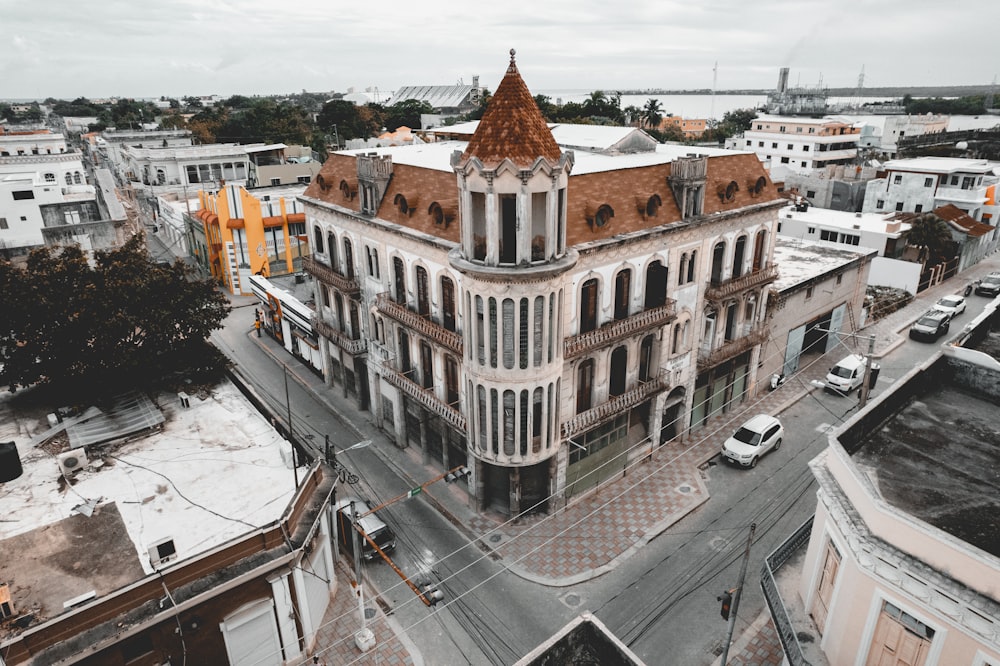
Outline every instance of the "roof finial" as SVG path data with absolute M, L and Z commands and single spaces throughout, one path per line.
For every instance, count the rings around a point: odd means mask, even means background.
M 508 68 L 508 72 L 515 72 L 516 70 L 515 56 L 516 52 L 515 48 L 510 48 L 510 63 Z

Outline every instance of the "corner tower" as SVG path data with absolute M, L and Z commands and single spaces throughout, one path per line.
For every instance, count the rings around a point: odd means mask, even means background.
M 577 252 L 566 248 L 566 190 L 574 155 L 561 151 L 517 69 L 512 48 L 508 68 L 465 151 L 453 154 L 451 163 L 458 179 L 461 244 L 448 254 L 451 265 L 463 274 L 462 306 L 465 315 L 463 372 L 469 411 L 468 453 L 476 460 L 472 480 L 480 510 L 491 506 L 509 514 L 546 507 L 545 500 L 554 491 L 555 457 L 561 443 L 559 405 L 560 380 L 563 369 L 563 302 L 571 286 L 569 270 L 577 263 Z

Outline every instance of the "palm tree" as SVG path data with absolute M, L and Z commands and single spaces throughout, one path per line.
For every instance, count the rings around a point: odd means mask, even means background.
M 623 111 L 626 122 L 631 126 L 632 126 L 641 121 L 643 116 L 643 110 L 634 105 L 628 105 Z
M 935 214 L 931 212 L 922 214 L 911 222 L 911 228 L 907 236 L 907 245 L 919 248 L 918 261 L 922 262 L 926 258 L 934 259 L 943 255 L 945 250 L 953 240 L 950 229 L 946 222 Z
M 645 126 L 650 128 L 657 129 L 662 121 L 662 106 L 660 101 L 654 98 L 649 98 L 643 108 L 643 112 L 642 119 Z

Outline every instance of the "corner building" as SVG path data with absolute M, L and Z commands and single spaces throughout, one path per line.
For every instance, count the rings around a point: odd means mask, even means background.
M 554 509 L 601 482 L 621 476 L 628 464 L 702 426 L 710 415 L 730 409 L 753 392 L 762 348 L 768 340 L 766 308 L 769 286 L 777 274 L 771 259 L 781 201 L 755 154 L 657 143 L 635 128 L 546 124 L 519 73 L 512 52 L 510 65 L 483 117 L 467 140 L 332 154 L 303 198 L 314 254 L 303 265 L 316 278 L 315 319 L 327 382 L 358 402 L 399 446 L 415 446 L 444 469 L 467 465 L 470 499 L 477 509 L 510 513 Z M 461 139 L 461 126 L 447 129 Z

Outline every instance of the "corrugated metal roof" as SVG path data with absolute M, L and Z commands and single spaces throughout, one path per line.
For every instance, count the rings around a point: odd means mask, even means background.
M 402 101 L 413 99 L 426 102 L 436 109 L 441 108 L 459 107 L 465 102 L 473 88 L 473 85 L 454 85 L 450 86 L 408 86 L 400 88 L 385 104 L 392 105 Z

